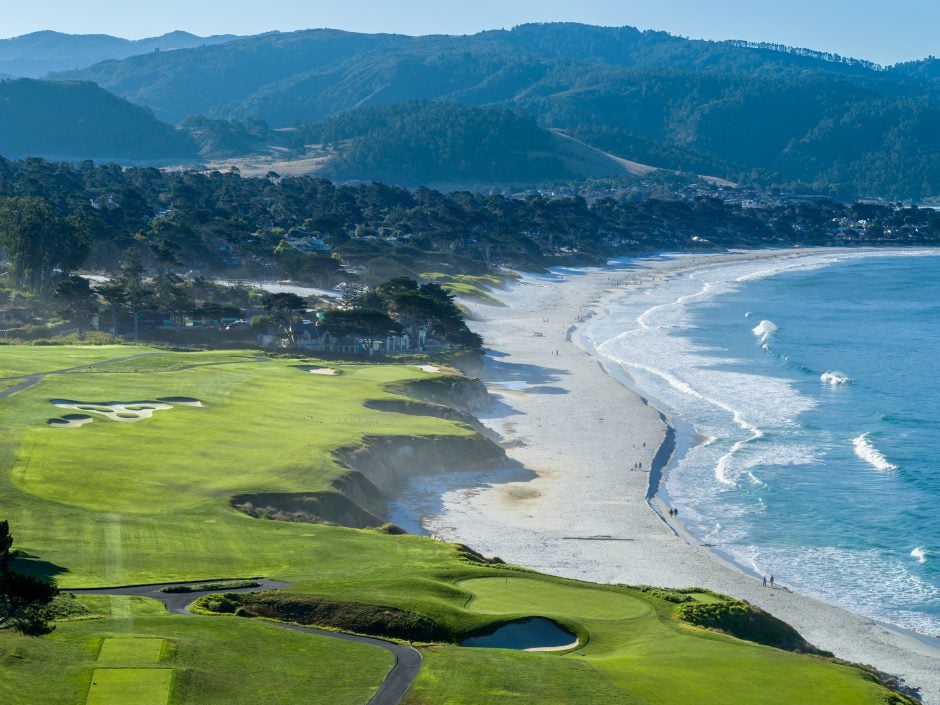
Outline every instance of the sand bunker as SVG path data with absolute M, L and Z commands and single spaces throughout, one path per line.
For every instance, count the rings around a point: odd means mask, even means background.
M 158 403 L 159 402 L 175 405 L 194 407 L 204 407 L 202 401 L 189 397 L 181 397 L 175 396 L 173 397 L 165 397 L 157 398 Z
M 441 371 L 440 367 L 434 365 L 426 364 L 416 365 L 414 366 L 425 372 L 432 373 L 437 373 Z
M 80 414 L 71 414 L 58 418 L 54 418 L 47 421 L 48 425 L 58 428 L 76 428 L 84 425 L 93 422 L 93 418 L 89 416 Z
M 59 418 L 49 419 L 46 424 L 59 428 L 76 428 L 91 422 L 95 419 L 88 414 L 92 414 L 118 422 L 137 422 L 151 417 L 158 411 L 172 409 L 175 405 L 197 407 L 204 406 L 200 400 L 188 397 L 165 397 L 155 401 L 109 402 L 87 402 L 59 399 L 49 400 L 53 406 L 64 409 L 72 409 L 83 413 L 65 415 Z
M 338 374 L 338 370 L 333 368 L 305 366 L 299 366 L 298 369 L 310 374 L 329 376 L 333 376 Z

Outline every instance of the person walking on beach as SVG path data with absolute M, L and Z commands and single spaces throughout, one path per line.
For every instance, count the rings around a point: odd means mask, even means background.
M 775 576 L 771 575 L 769 581 L 770 587 L 773 588 L 774 586 L 774 577 Z
M 763 576 L 763 587 L 767 587 L 767 577 L 765 576 Z

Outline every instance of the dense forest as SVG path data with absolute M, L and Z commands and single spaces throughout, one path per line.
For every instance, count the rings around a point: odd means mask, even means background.
M 168 161 L 196 157 L 197 143 L 188 135 L 155 119 L 149 110 L 131 103 L 87 82 L 55 82 L 21 79 L 0 82 L 0 153 L 6 157 L 41 156 L 60 158 L 82 158 Z
M 561 181 L 575 176 L 554 152 L 555 146 L 551 133 L 538 127 L 533 119 L 523 114 L 444 103 L 416 101 L 408 103 L 359 108 L 319 123 L 301 128 L 295 137 L 303 143 L 318 143 L 336 146 L 339 152 L 327 171 L 328 175 L 339 179 L 368 177 L 378 181 L 409 184 L 428 183 L 537 183 L 549 180 Z
M 242 178 L 237 172 L 166 171 L 108 165 L 51 163 L 38 159 L 15 161 L 0 159 L 0 199 L 28 198 L 47 215 L 35 219 L 60 222 L 81 249 L 81 256 L 53 262 L 43 271 L 68 270 L 80 266 L 107 271 L 117 268 L 129 252 L 137 252 L 146 266 L 205 272 L 298 277 L 326 286 L 353 277 L 374 284 L 398 275 L 437 271 L 480 273 L 497 266 L 537 268 L 560 262 L 598 262 L 611 255 L 661 250 L 780 245 L 819 245 L 870 242 L 921 244 L 935 242 L 940 234 L 940 214 L 931 209 L 885 205 L 844 205 L 833 201 L 767 194 L 760 204 L 743 202 L 734 190 L 694 185 L 680 189 L 667 198 L 612 198 L 599 191 L 590 201 L 580 196 L 552 198 L 535 195 L 520 197 L 463 192 L 442 193 L 424 188 L 411 190 L 375 183 L 341 185 L 311 177 Z M 49 256 L 64 258 L 69 248 L 60 243 Z M 1 246 L 12 260 L 10 242 Z
M 274 128 L 320 122 L 360 107 L 429 100 L 523 111 L 544 128 L 561 129 L 626 158 L 669 169 L 694 170 L 738 181 L 768 184 L 802 184 L 838 198 L 877 196 L 918 200 L 940 196 L 940 147 L 934 128 L 940 96 L 940 78 L 933 59 L 885 68 L 824 53 L 743 43 L 689 40 L 658 32 L 567 24 L 526 25 L 464 37 L 373 35 L 318 30 L 244 38 L 218 45 L 138 56 L 62 75 L 92 81 L 136 103 L 151 107 L 159 118 L 175 123 L 190 115 L 205 114 L 218 119 L 263 120 Z M 405 124 L 415 132 L 402 139 L 416 141 L 422 133 L 416 124 Z M 444 146 L 456 153 L 462 145 L 459 135 Z

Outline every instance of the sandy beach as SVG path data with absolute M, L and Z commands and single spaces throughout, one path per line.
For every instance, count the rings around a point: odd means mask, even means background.
M 657 499 L 647 502 L 651 469 L 666 458 L 660 448 L 669 443 L 667 418 L 607 372 L 599 361 L 578 347 L 577 324 L 603 311 L 605 300 L 623 294 L 623 288 L 652 286 L 679 270 L 740 259 L 800 256 L 792 250 L 649 261 L 629 270 L 590 269 L 565 271 L 553 276 L 527 276 L 499 296 L 505 308 L 469 303 L 475 320 L 471 326 L 485 337 L 488 353 L 481 369 L 472 371 L 485 381 L 497 402 L 480 420 L 502 437 L 510 456 L 520 467 L 486 473 L 428 477 L 414 481 L 394 510 L 396 521 L 419 513 L 425 531 L 442 539 L 466 543 L 483 552 L 542 572 L 604 583 L 644 584 L 677 587 L 701 586 L 745 599 L 787 621 L 812 643 L 850 661 L 868 664 L 901 678 L 930 705 L 940 705 L 940 650 L 910 635 L 778 586 L 772 589 L 701 544 L 677 522 L 669 522 L 668 509 Z

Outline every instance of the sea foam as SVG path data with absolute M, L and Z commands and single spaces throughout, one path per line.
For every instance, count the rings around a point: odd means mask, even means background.
M 927 557 L 926 559 L 927 554 L 926 550 L 922 547 L 918 547 L 913 549 L 910 554 L 912 558 L 915 558 L 920 565 L 926 563 Z
M 766 344 L 770 337 L 779 330 L 779 327 L 771 321 L 767 320 L 762 320 L 757 326 L 752 329 L 753 334 L 758 337 L 762 343 Z
M 853 439 L 853 446 L 856 456 L 868 463 L 875 468 L 881 471 L 888 472 L 893 472 L 899 469 L 897 465 L 890 463 L 887 459 L 868 439 L 869 434 L 865 433 Z
M 823 383 L 834 386 L 839 386 L 847 384 L 851 382 L 851 378 L 841 372 L 833 371 L 826 371 L 820 377 L 820 379 Z

